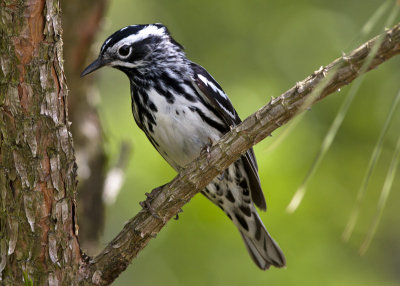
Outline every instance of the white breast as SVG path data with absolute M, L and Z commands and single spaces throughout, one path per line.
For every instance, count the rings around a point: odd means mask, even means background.
M 222 134 L 202 120 L 198 113 L 189 109 L 190 105 L 200 108 L 206 116 L 210 117 L 217 121 L 222 123 L 219 119 L 215 118 L 215 115 L 207 111 L 200 102 L 190 102 L 182 96 L 175 95 L 174 103 L 168 103 L 165 97 L 161 95 L 155 90 L 151 89 L 148 93 L 149 99 L 154 103 L 157 108 L 155 115 L 157 125 L 153 127 L 154 131 L 151 135 L 155 141 L 159 144 L 159 151 L 163 157 L 167 160 L 169 164 L 177 170 L 189 163 L 199 155 L 202 148 L 207 144 L 209 144 L 210 140 L 215 141 L 219 139 Z

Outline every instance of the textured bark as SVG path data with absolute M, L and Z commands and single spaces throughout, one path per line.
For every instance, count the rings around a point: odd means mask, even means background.
M 98 248 L 99 238 L 104 226 L 104 205 L 102 199 L 107 159 L 103 146 L 103 133 L 96 106 L 99 101 L 98 95 L 95 91 L 91 79 L 82 81 L 79 76 L 86 64 L 88 55 L 91 55 L 90 48 L 99 29 L 109 0 L 69 0 L 62 2 L 62 21 L 64 28 L 63 38 L 64 42 L 65 72 L 68 81 L 69 93 L 68 105 L 69 109 L 69 117 L 72 122 L 71 131 L 73 135 L 76 158 L 79 166 L 78 173 L 79 180 L 77 196 L 77 210 L 80 226 L 79 237 L 82 248 L 89 254 L 95 253 Z
M 18 1 L 1 1 L 0 8 L 1 21 L 0 26 L 1 39 L 0 50 L 0 173 L 0 285 L 22 285 L 24 276 L 35 285 L 72 285 L 81 260 L 81 256 L 75 224 L 75 215 L 76 167 L 71 135 L 67 115 L 66 97 L 67 93 L 63 69 L 60 11 L 58 0 L 38 1 L 34 0 Z
M 382 40 L 381 46 L 365 71 L 373 69 L 383 62 L 400 53 L 400 23 L 384 33 L 383 38 L 376 37 L 352 52 L 348 55 L 339 58 L 327 66 L 315 72 L 310 76 L 277 98 L 272 100 L 266 105 L 249 117 L 241 124 L 235 127 L 211 147 L 210 152 L 203 154 L 188 166 L 171 182 L 163 187 L 160 193 L 149 200 L 150 205 L 159 218 L 152 215 L 147 209 L 143 209 L 125 225 L 123 229 L 98 256 L 90 260 L 88 264 L 83 266 L 81 270 L 83 281 L 91 281 L 97 285 L 108 285 L 120 274 L 147 244 L 166 224 L 196 193 L 202 189 L 217 175 L 238 159 L 240 155 L 298 114 L 317 101 L 336 91 L 341 87 L 348 84 L 360 75 L 360 71 L 367 58 L 374 44 Z M 325 78 L 330 78 L 317 98 L 313 95 L 311 102 L 309 99 L 312 92 Z

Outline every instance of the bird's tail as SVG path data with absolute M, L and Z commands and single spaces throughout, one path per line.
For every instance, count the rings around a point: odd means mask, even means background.
M 285 267 L 286 261 L 283 253 L 279 246 L 269 234 L 267 231 L 258 215 L 256 215 L 254 220 L 252 220 L 256 225 L 255 229 L 255 233 L 246 232 L 246 231 L 239 230 L 248 251 L 251 257 L 258 267 L 264 270 L 268 269 L 272 265 L 276 267 Z

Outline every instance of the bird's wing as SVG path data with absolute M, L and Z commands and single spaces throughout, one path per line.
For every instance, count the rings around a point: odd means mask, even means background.
M 241 120 L 229 99 L 218 83 L 214 79 L 204 68 L 194 63 L 191 63 L 191 67 L 193 71 L 193 82 L 197 91 L 205 99 L 210 106 L 214 108 L 221 117 L 227 126 L 234 126 L 240 124 Z M 251 195 L 254 203 L 262 210 L 266 210 L 266 202 L 262 191 L 258 174 L 258 168 L 253 149 L 251 148 L 241 157 L 249 180 Z

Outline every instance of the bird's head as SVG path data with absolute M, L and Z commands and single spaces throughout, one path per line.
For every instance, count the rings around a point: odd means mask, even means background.
M 161 24 L 147 24 L 145 25 L 133 25 L 122 28 L 114 33 L 106 39 L 101 48 L 98 58 L 85 68 L 81 75 L 84 76 L 104 66 L 111 66 L 127 73 L 132 70 L 138 70 L 142 69 L 144 71 L 150 68 L 157 68 L 158 65 L 166 64 L 171 60 L 175 60 L 180 57 L 184 57 L 183 47 L 172 38 L 167 28 Z

